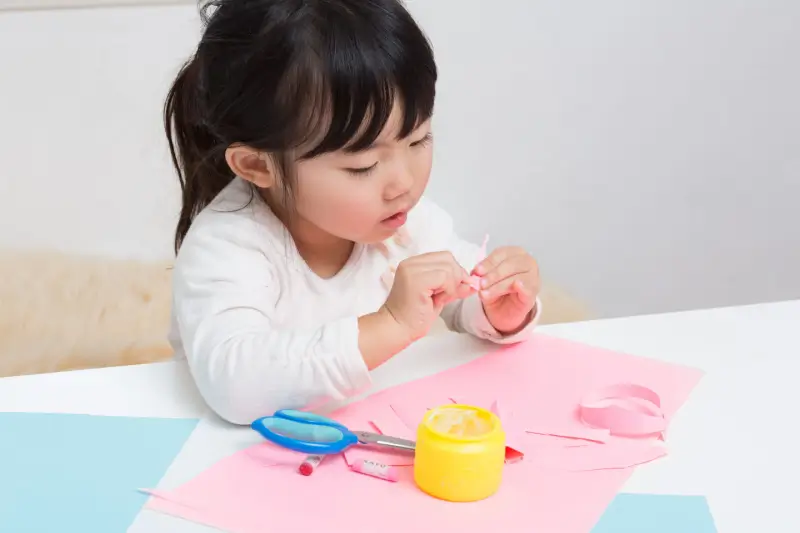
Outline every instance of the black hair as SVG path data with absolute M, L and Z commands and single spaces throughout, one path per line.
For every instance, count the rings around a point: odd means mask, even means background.
M 429 42 L 400 0 L 216 0 L 200 7 L 204 28 L 199 45 L 190 60 L 182 67 L 169 91 L 164 108 L 164 122 L 172 159 L 179 178 L 182 194 L 182 205 L 175 235 L 176 253 L 194 218 L 236 177 L 224 159 L 227 147 L 239 143 L 269 153 L 279 167 L 287 201 L 292 191 L 290 151 L 304 150 L 295 157 L 300 159 L 342 149 L 357 151 L 371 145 L 384 128 L 396 100 L 404 109 L 400 137 L 406 137 L 433 114 L 437 69 Z

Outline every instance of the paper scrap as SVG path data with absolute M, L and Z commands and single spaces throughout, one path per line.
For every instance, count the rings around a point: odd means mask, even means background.
M 41 531 L 79 531 L 83 533 L 104 533 L 127 530 L 149 498 L 138 492 L 138 488 L 157 484 L 198 424 L 198 419 L 171 419 L 39 413 L 0 413 L 0 470 L 2 477 L 0 484 L 0 532 Z
M 147 506 L 235 533 L 260 533 L 264 531 L 301 532 L 328 528 L 331 523 L 352 523 L 354 515 L 370 524 L 379 523 L 383 533 L 406 533 L 410 530 L 473 533 L 496 529 L 509 533 L 556 530 L 560 533 L 587 533 L 634 470 L 609 455 L 601 462 L 570 455 L 585 462 L 569 469 L 549 467 L 525 447 L 526 459 L 505 469 L 500 490 L 490 498 L 466 505 L 444 502 L 423 494 L 413 483 L 413 466 L 397 466 L 400 478 L 396 484 L 352 474 L 342 456 L 331 456 L 310 477 L 298 476 L 295 469 L 285 465 L 262 467 L 245 454 L 229 457 L 168 494 L 169 498 L 185 507 L 170 504 L 162 498 L 153 498 Z M 638 383 L 658 392 L 668 422 L 703 375 L 698 370 L 606 350 L 539 334 L 527 342 L 496 348 L 493 353 L 445 372 L 379 392 L 332 415 L 353 429 L 367 427 L 377 411 L 390 404 L 407 426 L 417 426 L 425 410 L 448 402 L 436 402 L 444 393 L 451 398 L 498 401 L 500 408 L 512 411 L 514 423 L 524 428 L 556 427 L 571 435 L 587 428 L 576 414 L 578 404 L 588 393 L 616 383 Z M 553 441 L 563 443 L 564 439 L 527 434 L 521 436 L 524 445 Z M 588 447 L 569 448 L 549 445 L 541 447 L 545 453 L 576 453 Z M 605 444 L 591 443 L 599 447 L 633 440 L 614 436 Z M 347 492 L 346 500 L 330 499 L 330 494 Z M 457 504 L 459 512 L 441 512 Z M 314 502 L 314 513 L 307 512 L 309 501 Z M 627 449 L 625 460 L 630 461 L 632 451 Z M 641 460 L 647 459 L 643 450 Z
M 505 451 L 504 462 L 507 464 L 514 464 L 520 461 L 524 458 L 524 453 L 519 449 L 507 445 Z
M 634 494 L 622 493 L 615 497 L 591 531 L 593 533 L 718 533 L 705 496 L 689 495 Z
M 524 458 L 524 445 L 521 440 L 524 430 L 515 425 L 513 418 L 512 411 L 504 406 L 501 406 L 499 401 L 495 400 L 492 404 L 490 409 L 500 420 L 506 434 L 506 443 L 505 462 L 508 464 L 514 464 Z

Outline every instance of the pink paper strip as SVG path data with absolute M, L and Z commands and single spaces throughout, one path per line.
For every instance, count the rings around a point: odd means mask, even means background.
M 415 440 L 416 436 L 415 427 L 410 427 L 403 422 L 399 417 L 395 409 L 391 406 L 386 406 L 375 414 L 370 421 L 375 425 L 382 435 L 385 435 L 410 440 Z
M 471 275 L 468 280 L 468 283 L 474 290 L 479 291 L 481 290 L 481 277 L 476 275 Z
M 487 254 L 487 248 L 489 237 L 487 233 L 484 238 L 478 254 L 477 261 L 473 269 L 482 261 L 486 258 Z M 475 275 L 471 275 L 467 282 L 474 290 L 479 291 L 481 290 L 481 276 Z
M 487 254 L 487 247 L 489 238 L 489 234 L 486 234 L 482 242 L 478 259 L 478 263 L 482 261 L 486 258 Z
M 565 426 L 561 427 L 542 425 L 526 425 L 525 432 L 541 435 L 548 435 L 556 437 L 573 439 L 602 443 L 608 441 L 609 431 L 604 429 L 586 428 Z
M 588 395 L 580 404 L 580 412 L 582 420 L 587 424 L 596 428 L 603 428 L 615 435 L 637 436 L 659 434 L 666 429 L 666 420 L 660 408 L 660 398 L 655 392 L 648 388 L 634 384 L 619 384 L 601 388 Z
M 632 441 L 621 440 L 603 444 L 593 444 L 583 447 L 566 447 L 559 449 L 552 449 L 545 453 L 536 454 L 535 461 L 537 465 L 544 468 L 562 470 L 574 472 L 629 468 L 656 460 L 663 457 L 667 454 L 666 449 L 655 441 Z

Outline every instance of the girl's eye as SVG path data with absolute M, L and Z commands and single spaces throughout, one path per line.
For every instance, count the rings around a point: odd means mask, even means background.
M 425 146 L 431 142 L 432 140 L 432 135 L 431 133 L 427 133 L 423 138 L 419 140 L 412 143 L 411 144 L 412 147 L 416 147 Z
M 363 177 L 368 175 L 376 168 L 378 163 L 377 162 L 372 165 L 368 167 L 358 168 L 350 168 L 344 170 L 353 175 Z

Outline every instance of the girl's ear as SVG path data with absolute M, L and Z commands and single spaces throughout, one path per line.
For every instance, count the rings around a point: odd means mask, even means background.
M 228 165 L 234 173 L 236 175 L 250 182 L 256 186 L 265 189 L 274 186 L 276 182 L 276 174 L 274 164 L 272 158 L 267 154 L 249 147 L 242 145 L 231 145 L 226 149 L 225 156 Z

